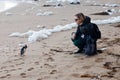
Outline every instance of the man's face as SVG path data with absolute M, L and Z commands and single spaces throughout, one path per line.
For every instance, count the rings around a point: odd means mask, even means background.
M 75 16 L 75 21 L 78 25 L 81 24 L 82 24 L 82 20 Z

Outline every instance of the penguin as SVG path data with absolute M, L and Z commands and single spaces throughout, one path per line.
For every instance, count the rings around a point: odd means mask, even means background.
M 27 45 L 25 45 L 21 48 L 20 55 L 23 56 L 27 48 Z

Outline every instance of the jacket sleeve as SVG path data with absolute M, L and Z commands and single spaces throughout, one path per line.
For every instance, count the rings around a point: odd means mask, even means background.
M 78 25 L 75 36 L 75 39 L 78 39 L 80 35 L 80 30 Z

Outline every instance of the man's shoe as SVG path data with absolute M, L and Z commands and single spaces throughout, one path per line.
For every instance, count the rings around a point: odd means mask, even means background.
M 84 51 L 79 49 L 76 53 L 75 51 L 74 54 L 78 54 L 83 53 L 83 52 Z

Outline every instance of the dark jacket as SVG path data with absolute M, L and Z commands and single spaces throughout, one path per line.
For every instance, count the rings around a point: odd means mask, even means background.
M 78 25 L 76 33 L 76 36 L 74 40 L 73 41 L 75 46 L 77 46 L 80 50 L 84 50 L 86 55 L 92 56 L 91 55 L 97 54 L 96 49 L 97 51 L 96 44 L 96 39 L 93 37 L 95 36 L 94 29 L 92 27 L 91 19 L 90 18 L 86 16 L 86 18 L 83 23 L 82 25 Z M 84 37 L 80 37 L 83 36 L 84 35 Z
M 75 40 L 80 38 L 82 34 L 83 35 L 85 36 L 85 37 L 90 34 L 90 30 L 89 29 L 91 25 L 91 18 L 87 16 L 86 17 L 86 18 L 83 23 L 82 25 L 78 25 L 77 29 L 76 34 Z

